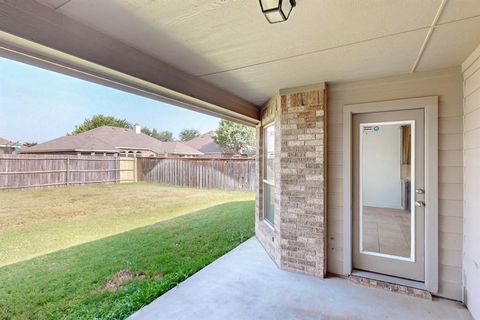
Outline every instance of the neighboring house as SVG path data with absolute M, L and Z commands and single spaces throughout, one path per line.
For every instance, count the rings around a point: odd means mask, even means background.
M 193 157 L 204 156 L 204 154 L 200 151 L 190 146 L 183 142 L 173 141 L 169 142 L 162 142 L 162 150 L 164 155 L 168 155 L 170 157 L 176 156 L 183 157 Z
M 187 145 L 202 152 L 205 155 L 202 157 L 217 158 L 223 158 L 242 157 L 246 157 L 246 155 L 236 153 L 232 152 L 227 152 L 222 150 L 221 146 L 216 143 L 213 139 L 217 132 L 213 131 L 210 131 L 203 134 L 188 141 L 184 142 Z
M 133 157 L 144 156 L 192 157 L 201 156 L 201 152 L 180 142 L 163 142 L 142 133 L 138 125 L 133 129 L 122 128 L 107 126 L 103 126 L 75 135 L 65 136 L 33 146 L 22 152 L 30 154 L 62 154 L 93 155 L 97 154 L 106 155 L 110 155 L 114 154 Z
M 17 146 L 17 143 L 10 141 L 1 137 L 0 138 L 0 154 L 10 154 L 15 153 Z M 19 146 L 17 147 L 19 148 L 21 147 Z

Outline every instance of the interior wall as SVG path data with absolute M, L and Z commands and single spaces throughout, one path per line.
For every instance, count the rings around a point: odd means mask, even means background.
M 363 201 L 363 205 L 371 207 L 402 209 L 401 180 L 401 162 L 401 151 L 400 146 L 401 136 L 400 125 L 379 126 L 379 131 L 371 131 L 366 134 L 362 134 L 363 139 L 362 144 L 362 171 L 363 181 L 362 185 Z M 377 150 L 381 152 L 373 152 Z
M 463 261 L 464 271 L 465 301 L 468 307 L 475 319 L 480 319 L 480 206 L 480 47 L 467 59 L 463 66 L 464 76 L 464 190 L 465 195 L 464 210 L 464 250 Z
M 328 95 L 329 99 L 327 117 L 328 136 L 327 143 L 327 169 L 328 173 L 327 194 L 328 248 L 327 271 L 337 274 L 343 273 L 343 154 L 343 105 L 426 96 L 439 96 L 439 264 L 439 290 L 438 295 L 462 301 L 462 248 L 463 226 L 463 175 L 462 136 L 463 130 L 462 91 L 462 74 L 460 68 L 450 68 L 431 72 L 417 73 L 385 78 L 328 85 Z

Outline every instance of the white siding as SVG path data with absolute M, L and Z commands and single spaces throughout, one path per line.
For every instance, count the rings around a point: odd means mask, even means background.
M 464 72 L 464 161 L 464 192 L 465 196 L 464 209 L 464 246 L 463 261 L 464 271 L 465 301 L 475 319 L 480 319 L 480 209 L 480 46 L 467 60 L 463 66 Z
M 432 72 L 418 73 L 372 80 L 329 85 L 328 100 L 328 130 L 327 153 L 328 183 L 327 187 L 328 201 L 328 272 L 342 274 L 343 252 L 342 242 L 343 230 L 342 204 L 343 198 L 342 186 L 343 180 L 342 165 L 343 105 L 350 104 L 427 96 L 439 96 L 439 263 L 439 295 L 458 300 L 462 300 L 462 248 L 463 220 L 463 179 L 462 172 L 463 160 L 462 149 L 463 117 L 462 104 L 462 75 L 459 68 L 451 68 Z

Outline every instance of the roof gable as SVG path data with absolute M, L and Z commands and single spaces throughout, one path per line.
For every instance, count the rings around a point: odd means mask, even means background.
M 219 145 L 215 143 L 214 139 L 212 138 L 216 135 L 216 131 L 210 131 L 208 132 L 203 134 L 184 143 L 187 145 L 200 151 L 204 153 L 222 153 L 223 151 Z

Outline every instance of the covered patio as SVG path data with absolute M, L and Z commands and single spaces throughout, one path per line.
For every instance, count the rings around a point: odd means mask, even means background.
M 342 278 L 332 277 L 322 280 L 313 277 L 285 271 L 278 269 L 256 238 L 252 238 L 202 270 L 130 317 L 131 320 L 177 319 L 207 319 L 211 320 L 240 319 L 328 320 L 351 319 L 381 319 L 404 320 L 417 319 L 430 320 L 471 319 L 469 312 L 461 303 L 440 299 L 428 300 L 363 286 Z
M 480 199 L 480 1 L 474 0 L 331 1 L 297 1 L 285 22 L 269 24 L 258 1 L 210 0 L 168 1 L 0 0 L 0 55 L 154 99 L 255 127 L 257 131 L 256 178 L 256 237 L 157 300 L 133 317 L 140 320 L 161 316 L 170 319 L 204 318 L 287 319 L 365 319 L 370 318 L 415 319 L 462 319 L 470 315 L 456 303 L 464 303 L 474 318 L 480 319 Z M 391 287 L 411 295 L 416 290 L 435 297 L 433 302 L 382 290 L 358 286 L 342 278 L 355 279 L 360 273 L 372 287 Z

